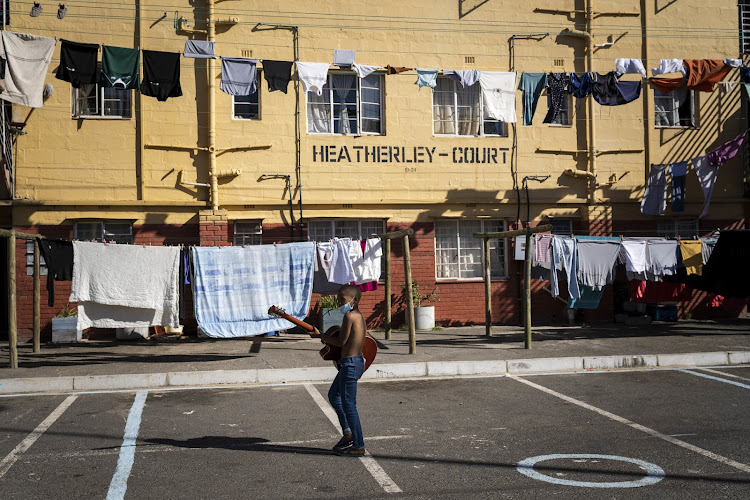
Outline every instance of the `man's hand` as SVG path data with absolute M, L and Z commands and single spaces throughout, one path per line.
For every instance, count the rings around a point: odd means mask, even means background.
M 313 338 L 320 338 L 321 336 L 321 332 L 315 327 L 313 327 L 313 332 L 310 332 L 309 335 Z

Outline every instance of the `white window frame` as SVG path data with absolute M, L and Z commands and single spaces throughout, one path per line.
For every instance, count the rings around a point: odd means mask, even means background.
M 104 242 L 114 241 L 124 244 L 133 244 L 133 230 L 131 221 L 113 220 L 84 220 L 75 222 L 74 227 L 74 239 L 76 240 Z M 115 232 L 115 225 L 128 225 L 128 232 Z M 93 229 L 92 234 L 93 238 L 85 238 L 89 235 L 83 229 L 83 225 L 91 226 L 86 229 Z
M 658 89 L 654 89 L 654 112 L 653 116 L 655 129 L 684 129 L 699 128 L 698 97 L 698 92 L 688 89 L 689 95 L 688 99 L 691 107 L 691 114 L 692 122 L 696 125 L 679 125 L 680 121 L 679 110 L 679 103 L 677 98 L 673 92 L 665 93 L 662 95 L 657 95 Z M 658 125 L 657 120 L 656 102 L 660 100 L 671 100 L 672 104 L 672 112 L 673 114 L 672 121 L 678 125 Z
M 435 273 L 436 281 L 440 282 L 471 281 L 482 281 L 485 277 L 461 277 L 461 244 L 459 223 L 466 221 L 481 221 L 481 231 L 485 233 L 485 222 L 502 223 L 502 230 L 507 230 L 507 221 L 500 219 L 437 219 L 435 225 L 440 224 L 455 223 L 456 235 L 456 244 L 458 277 L 439 277 L 439 272 L 438 267 L 441 265 L 438 256 L 439 249 L 438 244 L 437 227 L 436 227 L 434 239 L 435 257 Z M 500 280 L 508 278 L 508 238 L 502 239 L 503 262 L 502 269 L 491 268 L 490 280 Z M 493 251 L 498 249 L 498 239 L 490 239 L 490 248 L 491 256 Z M 484 274 L 484 243 L 479 239 L 482 252 L 482 260 L 481 262 L 482 274 Z
M 329 223 L 331 237 L 351 237 L 354 239 L 364 239 L 374 237 L 374 234 L 363 234 L 362 223 L 377 223 L 382 224 L 381 234 L 385 232 L 386 222 L 384 219 L 371 218 L 361 219 L 326 219 L 310 220 L 308 224 L 308 240 L 313 241 L 321 241 L 319 240 L 314 240 L 311 236 L 311 227 L 317 224 L 321 226 Z M 350 223 L 355 222 L 357 225 L 357 234 L 356 238 L 352 235 L 344 235 L 339 231 L 337 235 L 336 225 L 338 222 L 340 226 L 342 222 Z
M 239 121 L 259 121 L 262 119 L 261 108 L 260 83 L 260 71 L 257 71 L 256 76 L 256 91 L 248 97 L 257 96 L 257 103 L 249 102 L 236 102 L 236 96 L 232 95 L 231 119 Z M 257 106 L 257 117 L 245 118 L 237 115 L 236 105 L 245 106 Z M 240 96 L 244 98 L 249 96 Z
M 479 94 L 480 114 L 482 121 L 478 135 L 467 135 L 455 133 L 453 134 L 439 134 L 435 132 L 435 91 L 433 90 L 431 109 L 432 111 L 432 128 L 434 137 L 454 137 L 458 138 L 465 137 L 471 138 L 482 137 L 508 137 L 508 124 L 499 120 L 484 119 L 484 102 L 481 95 L 481 89 L 478 82 L 468 88 L 476 87 Z M 448 77 L 442 76 L 438 76 L 438 80 L 448 81 L 453 84 L 454 129 L 458 131 L 458 101 L 457 94 L 460 90 L 464 90 L 459 82 Z M 503 134 L 485 134 L 485 123 L 497 123 L 503 123 Z
M 26 240 L 26 276 L 33 276 L 34 262 L 34 240 Z M 48 269 L 45 262 L 40 249 L 39 261 L 40 267 L 40 276 L 46 276 L 48 273 Z
M 236 246 L 241 246 L 258 245 L 262 244 L 262 220 L 235 220 L 233 226 L 234 230 L 233 237 L 233 244 Z
M 739 33 L 740 54 L 746 54 L 750 53 L 750 1 L 746 0 L 738 0 Z
M 563 127 L 568 128 L 572 127 L 573 119 L 573 112 L 574 108 L 572 105 L 572 94 L 564 93 L 563 106 L 553 122 L 548 124 L 551 127 Z M 562 117 L 564 112 L 567 118 L 564 123 L 561 119 L 561 115 Z M 548 94 L 548 99 L 550 98 Z
M 364 132 L 362 126 L 363 116 L 361 111 L 363 103 L 361 99 L 362 93 L 362 79 L 352 72 L 336 71 L 328 72 L 327 78 L 327 82 L 322 92 L 328 92 L 329 98 L 328 102 L 330 113 L 329 132 L 311 132 L 309 123 L 310 119 L 310 103 L 308 99 L 308 93 L 305 91 L 306 111 L 306 131 L 308 135 L 328 136 L 337 135 L 345 135 L 354 137 L 363 136 L 385 136 L 385 81 L 384 74 L 376 72 L 368 76 L 375 76 L 379 77 L 380 85 L 379 89 L 380 103 L 375 103 L 365 102 L 365 104 L 378 104 L 380 112 L 379 117 L 381 132 Z M 357 133 L 343 134 L 334 131 L 334 93 L 331 76 L 334 74 L 344 74 L 353 75 L 355 79 L 357 87 Z M 319 106 L 322 103 L 312 103 Z
M 81 97 L 82 89 L 72 87 L 72 118 L 79 119 L 130 120 L 132 117 L 132 90 L 116 89 L 122 91 L 127 92 L 127 106 L 130 111 L 129 116 L 117 115 L 105 115 L 105 102 L 120 102 L 122 99 L 105 98 L 105 88 L 99 84 L 92 84 L 96 90 L 96 109 L 99 114 L 82 114 L 79 110 L 83 107 L 79 104 L 88 97 Z M 87 83 L 86 87 L 90 87 Z
M 657 235 L 661 237 L 690 239 L 699 237 L 700 226 L 697 218 L 682 217 L 678 218 L 671 218 L 661 219 L 657 221 Z M 684 228 L 690 226 L 687 230 Z

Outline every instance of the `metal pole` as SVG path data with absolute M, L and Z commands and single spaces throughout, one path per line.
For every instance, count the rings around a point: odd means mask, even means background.
M 219 206 L 218 191 L 218 180 L 216 164 L 216 153 L 215 86 L 215 65 L 211 59 L 206 59 L 208 70 L 208 111 L 209 115 L 208 142 L 209 164 L 210 190 L 210 203 L 213 210 L 218 210 Z M 209 42 L 215 41 L 214 8 L 214 0 L 208 0 L 207 37 Z
M 9 299 L 8 312 L 8 316 L 9 324 L 8 333 L 10 360 L 10 369 L 18 369 L 17 336 L 16 309 L 16 241 L 15 231 L 11 230 L 7 241 L 8 251 L 7 263 L 8 267 L 8 295 Z
M 34 238 L 34 253 L 33 276 L 33 353 L 40 353 L 40 257 L 39 240 Z
M 524 346 L 526 349 L 530 349 L 532 340 L 531 333 L 531 293 L 530 286 L 533 245 L 533 239 L 531 231 L 527 224 L 525 252 L 524 295 L 524 312 L 525 320 L 524 324 L 525 332 L 525 339 Z M 553 268 L 552 272 L 555 272 Z
M 392 319 L 391 315 L 392 311 L 391 282 L 391 239 L 385 239 L 385 248 L 384 252 L 385 262 L 385 272 L 386 270 L 385 279 L 385 340 L 391 340 Z
M 490 238 L 484 238 L 484 256 L 485 278 L 485 312 L 486 336 L 492 336 L 491 324 L 492 320 L 491 315 L 491 272 L 490 249 Z
M 407 299 L 407 321 L 409 328 L 409 354 L 416 354 L 416 335 L 414 313 L 414 309 L 411 268 L 410 260 L 409 239 L 408 234 L 402 237 L 403 250 Z

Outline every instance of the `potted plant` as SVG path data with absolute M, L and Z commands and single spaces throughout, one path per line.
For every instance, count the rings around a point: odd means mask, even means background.
M 77 310 L 68 303 L 61 310 L 56 316 L 52 318 L 52 343 L 75 342 L 82 340 L 82 330 L 77 328 Z
M 440 300 L 437 294 L 438 290 L 437 284 L 431 293 L 421 293 L 417 281 L 412 279 L 412 297 L 414 305 L 415 330 L 430 330 L 435 328 L 435 306 L 424 306 L 422 302 L 436 302 Z M 406 285 L 401 285 L 405 294 L 406 292 Z
M 320 330 L 325 333 L 331 326 L 340 326 L 343 320 L 343 314 L 338 309 L 338 301 L 336 295 L 322 295 L 319 301 L 320 309 L 321 307 L 320 322 Z

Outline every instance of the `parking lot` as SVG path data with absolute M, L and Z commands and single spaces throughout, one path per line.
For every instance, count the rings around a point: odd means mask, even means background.
M 374 382 L 360 384 L 359 405 L 369 458 L 341 458 L 328 451 L 339 436 L 326 400 L 327 385 L 303 385 L 0 397 L 0 499 L 75 498 L 413 498 L 603 498 L 748 498 L 750 477 L 750 367 L 679 370 L 645 370 L 457 379 Z

